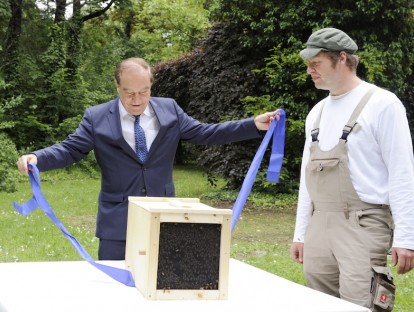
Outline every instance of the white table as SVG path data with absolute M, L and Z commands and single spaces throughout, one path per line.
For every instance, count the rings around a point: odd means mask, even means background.
M 228 300 L 146 300 L 136 288 L 126 286 L 117 282 L 85 261 L 51 262 L 0 263 L 0 312 L 53 312 L 96 311 L 102 312 L 109 311 L 113 312 L 198 311 L 215 312 L 222 311 L 231 312 L 239 310 L 243 311 L 324 312 L 369 312 L 368 309 L 310 289 L 231 258 L 230 262 Z M 101 261 L 105 264 L 123 268 L 124 261 Z

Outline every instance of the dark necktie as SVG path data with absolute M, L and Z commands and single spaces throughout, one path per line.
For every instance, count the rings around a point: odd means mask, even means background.
M 138 115 L 139 116 L 134 116 L 135 118 L 134 126 L 135 138 L 136 153 L 139 160 L 143 163 L 147 159 L 148 153 L 146 144 L 145 133 L 139 122 L 140 120 L 140 116 Z

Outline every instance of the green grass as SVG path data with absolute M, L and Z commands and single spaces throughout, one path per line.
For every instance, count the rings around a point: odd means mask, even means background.
M 300 284 L 305 283 L 302 271 L 302 266 L 290 260 L 289 252 L 294 226 L 296 197 L 283 195 L 273 196 L 252 193 L 232 236 L 231 257 L 242 261 Z M 0 192 L 0 262 L 81 260 L 81 258 L 60 231 L 42 211 L 38 210 L 25 217 L 19 215 L 12 206 L 13 200 L 21 204 L 32 197 L 28 178 L 26 183 L 19 184 L 19 191 L 11 194 Z M 93 258 L 97 259 L 98 240 L 94 237 L 98 194 L 101 180 L 79 172 L 69 174 L 63 170 L 41 173 L 42 189 L 44 194 L 55 213 L 71 234 L 75 236 Z M 208 184 L 207 177 L 194 168 L 186 168 L 177 167 L 174 172 L 177 197 L 188 197 L 201 198 L 202 202 L 214 207 L 231 208 L 237 196 L 237 192 L 222 191 L 223 181 L 218 181 L 218 187 L 213 187 Z M 397 275 L 395 269 L 392 268 L 397 286 L 397 301 L 393 312 L 414 312 L 413 285 L 414 271 L 404 275 Z
M 29 183 L 20 185 L 18 193 L 9 194 L 1 193 L 0 206 L 0 262 L 33 261 L 76 260 L 81 259 L 70 243 L 46 215 L 39 209 L 25 217 L 21 216 L 12 206 L 13 201 L 23 203 L 32 197 Z M 42 182 L 42 190 L 50 205 L 59 219 L 70 233 L 75 236 L 78 240 L 93 257 L 97 254 L 97 240 L 94 235 L 99 180 L 86 178 L 84 179 L 56 181 L 54 180 Z

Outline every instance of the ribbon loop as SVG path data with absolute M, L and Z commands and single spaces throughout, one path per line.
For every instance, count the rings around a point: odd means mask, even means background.
M 240 191 L 232 210 L 232 220 L 231 231 L 233 231 L 240 216 L 255 180 L 261 162 L 271 137 L 273 136 L 272 152 L 267 173 L 267 179 L 271 182 L 279 182 L 279 176 L 282 165 L 284 153 L 285 125 L 285 113 L 283 109 L 280 109 L 280 118 L 278 122 L 275 118 L 266 133 L 264 138 L 261 143 L 258 150 L 255 155 L 244 180 Z
M 57 218 L 52 209 L 48 203 L 41 190 L 40 183 L 40 178 L 39 171 L 36 165 L 29 164 L 29 174 L 33 197 L 26 202 L 20 205 L 14 201 L 13 206 L 21 215 L 25 216 L 39 207 L 53 222 L 63 233 L 81 257 L 95 267 L 119 282 L 127 286 L 134 287 L 135 285 L 131 272 L 127 270 L 112 267 L 95 262 L 93 259 L 75 237 L 71 235 L 61 222 Z
M 279 182 L 279 178 L 280 172 L 282 166 L 284 154 L 285 128 L 285 111 L 281 110 L 280 118 L 275 127 L 273 135 L 272 150 L 268 169 L 267 174 L 267 180 L 271 182 Z

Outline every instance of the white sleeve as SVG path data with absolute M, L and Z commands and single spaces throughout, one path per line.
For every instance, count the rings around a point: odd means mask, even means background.
M 310 118 L 311 112 L 306 119 L 306 138 L 304 146 L 301 168 L 300 181 L 298 200 L 296 218 L 296 222 L 293 241 L 296 242 L 304 242 L 305 233 L 309 221 L 311 209 L 311 200 L 308 192 L 306 187 L 306 183 L 305 179 L 306 175 L 306 166 L 308 162 L 310 154 L 309 147 L 310 149 L 311 138 L 310 133 L 312 129 L 311 128 L 312 123 L 308 121 L 313 119 Z
M 414 168 L 413 149 L 409 127 L 404 106 L 400 101 L 394 101 L 392 105 L 388 105 L 381 113 L 379 117 L 378 134 L 378 138 L 381 149 L 381 153 L 388 170 L 389 196 L 389 200 L 395 226 L 393 247 L 405 248 L 414 250 Z

